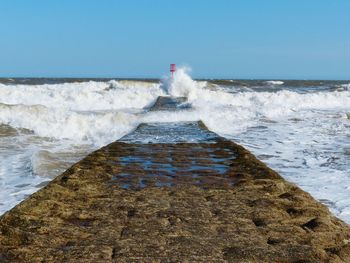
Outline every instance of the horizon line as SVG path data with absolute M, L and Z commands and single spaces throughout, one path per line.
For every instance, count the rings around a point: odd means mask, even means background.
M 0 76 L 0 79 L 66 79 L 77 80 L 82 79 L 86 80 L 93 79 L 99 79 L 114 80 L 112 79 L 121 80 L 129 80 L 127 79 L 136 80 L 160 80 L 164 78 L 160 77 L 97 77 L 89 76 L 75 77 L 69 76 L 71 77 L 61 76 L 34 76 L 36 77 L 30 76 L 12 77 L 4 76 Z M 241 80 L 260 81 L 278 80 L 285 81 L 350 81 L 350 77 L 349 79 L 323 78 L 325 79 L 319 78 L 264 78 L 229 78 L 197 77 L 190 77 L 194 80 L 230 80 L 237 81 Z

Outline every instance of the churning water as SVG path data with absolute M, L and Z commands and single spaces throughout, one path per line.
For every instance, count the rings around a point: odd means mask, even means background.
M 247 147 L 263 161 L 276 170 L 288 180 L 297 184 L 322 202 L 328 205 L 333 212 L 345 221 L 350 222 L 350 121 L 347 116 L 350 111 L 350 85 L 342 82 L 273 81 L 196 81 L 191 79 L 185 69 L 179 69 L 173 79 L 167 78 L 159 82 L 136 81 L 132 80 L 88 81 L 83 82 L 47 81 L 39 84 L 31 81 L 9 81 L 0 85 L 0 214 L 5 212 L 90 152 L 108 143 L 115 141 L 132 131 L 141 123 L 187 122 L 201 120 L 210 130 Z M 180 107 L 170 109 L 151 107 L 161 95 L 181 98 Z M 172 141 L 171 134 L 159 138 Z M 196 135 L 191 134 L 189 138 L 193 139 Z

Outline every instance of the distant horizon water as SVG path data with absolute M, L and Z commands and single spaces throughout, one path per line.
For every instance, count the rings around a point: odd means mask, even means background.
M 97 79 L 106 80 L 126 80 L 130 79 L 141 80 L 156 80 L 158 81 L 164 78 L 165 74 L 161 76 L 144 76 L 146 77 L 138 76 L 84 76 L 86 75 L 78 76 L 0 76 L 0 80 L 9 79 L 65 79 L 69 80 L 70 79 L 93 80 Z M 350 81 L 350 78 L 291 78 L 284 78 L 272 77 L 270 78 L 266 77 L 262 78 L 226 77 L 197 77 L 193 76 L 193 80 L 228 80 L 239 81 L 243 80 L 256 81 L 267 81 L 271 80 L 292 81 Z

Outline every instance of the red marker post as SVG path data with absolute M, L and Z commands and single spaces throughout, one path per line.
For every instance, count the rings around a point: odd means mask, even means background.
M 176 70 L 176 64 L 170 64 L 170 69 L 171 75 L 173 78 L 174 73 Z

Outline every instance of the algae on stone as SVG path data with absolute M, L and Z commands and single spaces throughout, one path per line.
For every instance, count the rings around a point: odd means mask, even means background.
M 146 145 L 115 142 L 91 154 L 73 166 L 42 189 L 1 217 L 0 222 L 0 262 L 278 262 L 350 262 L 350 229 L 348 225 L 331 215 L 327 208 L 296 186 L 288 182 L 239 145 L 219 138 L 216 143 L 170 144 L 154 144 Z M 221 173 L 214 169 L 198 169 L 194 177 L 187 164 L 194 161 L 202 168 L 211 158 L 217 158 L 226 168 Z M 159 172 L 165 161 L 177 174 L 172 174 L 168 171 Z M 151 159 L 154 166 L 145 167 L 143 161 Z M 128 163 L 128 156 L 140 157 Z M 122 179 L 127 170 L 129 177 Z

